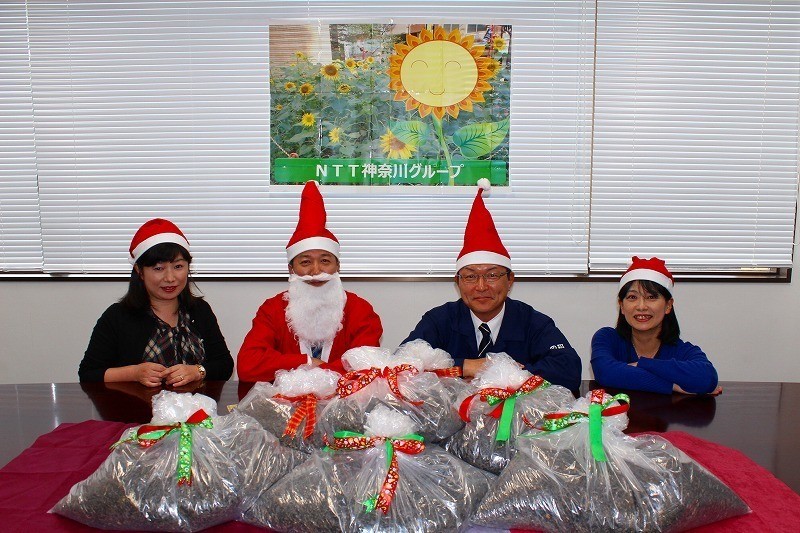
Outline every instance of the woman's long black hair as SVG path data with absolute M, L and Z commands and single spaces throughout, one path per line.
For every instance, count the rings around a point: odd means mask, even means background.
M 142 254 L 136 262 L 138 268 L 151 267 L 161 262 L 171 262 L 183 257 L 190 266 L 192 258 L 188 250 L 176 243 L 161 243 L 152 247 Z M 120 303 L 130 308 L 144 312 L 148 311 L 151 307 L 150 298 L 139 273 L 134 267 L 131 272 L 128 289 L 125 295 L 120 299 Z M 180 308 L 186 310 L 191 309 L 197 300 L 202 299 L 191 292 L 191 288 L 194 283 L 189 273 L 186 285 L 178 297 Z
M 662 323 L 661 330 L 658 337 L 662 344 L 674 344 L 679 340 L 680 330 L 675 311 L 674 304 L 670 313 L 666 314 Z M 621 303 L 635 281 L 639 281 L 641 289 L 650 295 L 662 295 L 668 302 L 672 297 L 670 291 L 658 283 L 648 280 L 634 280 L 625 284 L 618 293 L 618 302 Z M 616 327 L 616 331 L 627 341 L 632 342 L 632 330 L 620 308 Z

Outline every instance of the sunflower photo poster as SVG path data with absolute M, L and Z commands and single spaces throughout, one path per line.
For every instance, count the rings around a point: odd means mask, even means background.
M 398 185 L 472 186 L 482 177 L 499 187 L 508 185 L 511 26 L 491 26 L 476 24 L 429 25 L 361 24 L 333 24 L 300 26 L 270 25 L 270 155 L 272 184 L 301 184 L 314 179 L 323 184 L 375 186 Z

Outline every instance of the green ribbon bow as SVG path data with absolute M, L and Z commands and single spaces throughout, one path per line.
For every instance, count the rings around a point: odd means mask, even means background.
M 200 409 L 193 414 L 184 422 L 166 425 L 141 425 L 132 437 L 121 440 L 112 445 L 112 449 L 126 442 L 134 441 L 143 447 L 149 447 L 175 431 L 179 431 L 178 459 L 176 473 L 179 485 L 192 485 L 192 479 L 191 469 L 193 449 L 193 430 L 198 427 L 209 429 L 213 428 L 213 422 L 211 418 L 204 410 Z
M 590 445 L 593 457 L 597 462 L 607 462 L 607 457 L 604 450 L 602 439 L 602 422 L 604 416 L 613 416 L 627 411 L 630 401 L 629 396 L 623 393 L 617 394 L 605 403 L 594 402 L 595 393 L 599 392 L 602 399 L 602 390 L 593 391 L 593 400 L 586 413 L 576 411 L 564 414 L 558 413 L 545 416 L 541 426 L 545 431 L 556 431 L 564 429 L 580 421 L 588 418 Z M 622 405 L 609 407 L 615 401 L 622 403 Z

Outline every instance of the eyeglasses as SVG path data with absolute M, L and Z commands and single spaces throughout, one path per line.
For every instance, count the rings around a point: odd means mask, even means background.
M 478 280 L 482 278 L 487 284 L 492 285 L 496 283 L 505 276 L 510 274 L 510 270 L 505 272 L 490 272 L 483 274 L 477 274 L 473 273 L 462 275 L 457 273 L 457 277 L 466 285 L 474 285 L 478 283 Z

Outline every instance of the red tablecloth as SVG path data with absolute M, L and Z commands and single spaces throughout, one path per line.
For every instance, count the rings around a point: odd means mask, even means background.
M 26 533 L 44 531 L 52 532 L 59 531 L 70 532 L 94 530 L 70 520 L 47 512 L 58 501 L 67 494 L 71 486 L 84 479 L 95 470 L 109 454 L 109 447 L 130 424 L 89 420 L 78 424 L 63 424 L 53 431 L 38 438 L 34 444 L 0 470 L 0 519 L 3 532 Z M 752 509 L 752 514 L 726 520 L 694 531 L 705 533 L 716 531 L 728 533 L 761 531 L 778 532 L 800 532 L 800 497 L 770 473 L 739 452 L 680 432 L 668 432 L 663 435 L 711 471 L 738 493 Z M 207 530 L 211 532 L 237 532 L 264 531 L 241 523 L 233 522 Z

